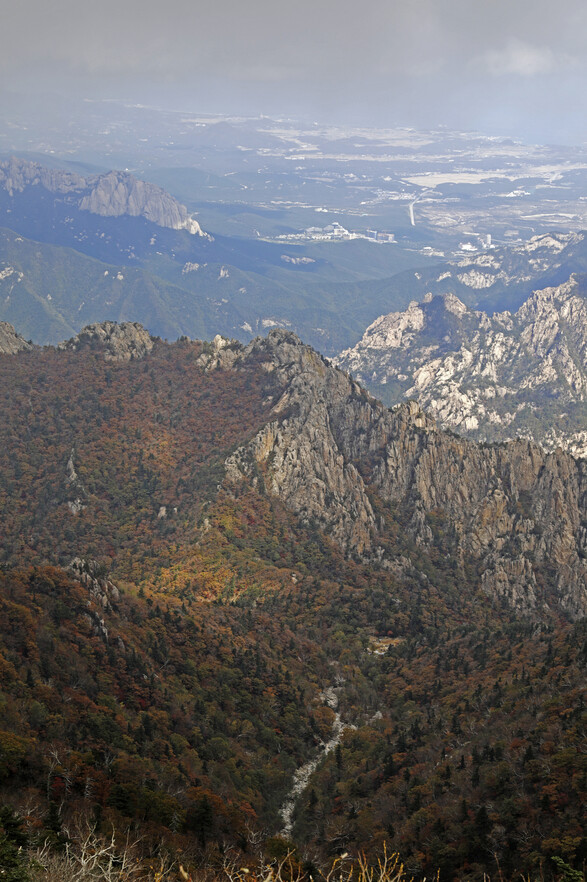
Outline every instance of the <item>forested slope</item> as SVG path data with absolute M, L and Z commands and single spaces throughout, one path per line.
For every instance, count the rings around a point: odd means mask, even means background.
M 136 327 L 124 346 L 105 348 L 104 335 L 88 333 L 61 350 L 31 350 L 0 357 L 3 422 L 1 426 L 0 781 L 2 799 L 27 817 L 32 834 L 61 841 L 74 818 L 89 817 L 99 830 L 140 831 L 147 855 L 161 842 L 188 865 L 222 863 L 227 847 L 239 849 L 246 863 L 260 847 L 271 857 L 297 847 L 296 860 L 312 862 L 314 875 L 337 854 L 364 850 L 370 859 L 397 849 L 412 874 L 458 878 L 556 876 L 558 859 L 580 871 L 587 856 L 583 817 L 587 772 L 584 749 L 587 648 L 581 534 L 585 502 L 582 464 L 561 453 L 549 456 L 528 443 L 484 448 L 441 432 L 415 407 L 388 411 L 291 335 L 278 333 L 249 345 L 157 342 L 140 358 Z M 292 840 L 281 841 L 281 809 L 299 765 L 318 755 L 330 736 L 337 711 L 345 728 L 339 745 L 320 763 L 295 808 Z M 324 690 L 337 696 L 338 709 L 330 707 Z

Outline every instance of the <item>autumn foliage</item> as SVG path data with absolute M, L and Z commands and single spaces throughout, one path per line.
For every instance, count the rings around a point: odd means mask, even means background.
M 386 539 L 420 563 L 411 576 L 349 558 L 311 524 L 302 524 L 265 490 L 262 473 L 239 486 L 223 484 L 226 456 L 271 418 L 272 376 L 253 362 L 241 370 L 204 371 L 201 344 L 183 343 L 158 345 L 148 359 L 122 364 L 104 362 L 101 353 L 33 352 L 0 359 L 3 420 L 0 429 L 0 800 L 20 817 L 31 844 L 62 856 L 80 818 L 107 844 L 114 830 L 138 840 L 140 861 L 164 852 L 191 872 L 203 867 L 226 868 L 228 851 L 253 874 L 255 861 L 293 856 L 282 882 L 294 882 L 293 871 L 319 878 L 343 852 L 374 867 L 384 854 L 400 853 L 407 876 L 469 879 L 558 878 L 583 870 L 587 855 L 584 821 L 587 769 L 585 748 L 587 627 L 546 613 L 541 621 L 521 620 L 470 589 L 439 543 L 428 553 L 408 546 L 398 513 Z M 335 717 L 319 694 L 335 686 L 345 731 L 338 747 L 325 757 L 296 806 L 292 839 L 283 838 L 280 810 L 297 767 L 320 751 Z

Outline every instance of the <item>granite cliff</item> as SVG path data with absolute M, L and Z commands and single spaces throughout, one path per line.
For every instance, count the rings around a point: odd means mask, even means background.
M 194 235 L 204 235 L 198 223 L 188 214 L 187 209 L 163 189 L 153 184 L 139 180 L 127 172 L 112 171 L 105 174 L 84 177 L 76 173 L 44 167 L 36 163 L 14 157 L 0 163 L 0 186 L 11 197 L 31 187 L 40 187 L 51 193 L 73 199 L 78 209 L 105 217 L 118 217 L 124 215 L 144 218 L 159 226 L 175 230 L 185 230 Z
M 128 361 L 132 359 L 141 358 L 153 348 L 154 340 L 141 324 L 130 322 L 117 323 L 112 321 L 106 321 L 99 323 L 94 323 L 85 327 L 74 337 L 59 344 L 58 348 L 77 351 L 84 349 L 99 349 L 104 351 L 104 360 L 119 361 Z
M 42 469 L 28 470 L 28 450 L 21 450 L 23 471 L 36 477 L 31 496 L 61 507 L 64 548 L 80 530 L 90 546 L 97 518 L 105 537 L 129 529 L 126 512 L 136 493 L 142 494 L 139 520 L 146 535 L 162 529 L 169 512 L 169 530 L 186 530 L 186 550 L 205 540 L 207 528 L 203 512 L 221 490 L 237 504 L 242 491 L 271 498 L 294 514 L 306 530 L 337 547 L 361 566 L 387 569 L 398 578 L 427 582 L 448 568 L 453 582 L 470 598 L 482 591 L 496 602 L 538 619 L 549 611 L 577 619 L 587 614 L 587 463 L 560 449 L 548 452 L 529 440 L 483 445 L 442 430 L 413 400 L 388 409 L 351 378 L 289 332 L 277 329 L 245 346 L 217 336 L 211 345 L 182 340 L 170 345 L 151 337 L 139 324 L 106 322 L 88 327 L 57 350 L 48 349 L 5 357 L 5 410 L 21 414 L 13 425 L 35 423 L 35 433 L 48 433 L 60 452 Z M 85 376 L 83 389 L 71 388 L 76 415 L 63 419 L 64 400 L 58 382 L 36 382 L 34 371 L 48 377 L 49 367 L 54 376 Z M 17 529 L 19 534 L 44 534 L 47 522 L 32 510 Z M 100 469 L 91 466 L 98 438 L 114 445 L 102 454 Z M 170 476 L 157 478 L 150 471 L 169 462 Z M 165 383 L 161 379 L 175 358 L 181 366 Z M 210 438 L 210 462 L 202 455 L 200 437 Z M 114 479 L 106 464 L 114 456 L 119 469 Z M 137 463 L 134 443 L 148 451 Z M 117 495 L 121 481 L 124 485 L 124 505 Z M 30 389 L 38 390 L 31 405 Z
M 393 568 L 418 567 L 418 557 L 435 549 L 454 560 L 467 591 L 479 586 L 496 600 L 537 615 L 544 605 L 562 609 L 573 618 L 587 614 L 587 479 L 585 463 L 560 450 L 549 453 L 526 439 L 487 447 L 443 431 L 412 401 L 388 411 L 342 371 L 328 365 L 320 356 L 289 333 L 275 331 L 243 350 L 231 369 L 251 359 L 261 360 L 264 370 L 274 375 L 278 391 L 273 402 L 272 419 L 249 443 L 240 447 L 227 461 L 227 480 L 263 479 L 266 489 L 281 499 L 305 521 L 322 527 L 348 552 Z M 411 550 L 398 553 L 397 535 L 408 537 Z
M 88 179 L 88 184 L 91 188 L 90 192 L 81 199 L 78 208 L 106 217 L 117 217 L 123 215 L 143 217 L 157 225 L 175 230 L 185 229 L 192 234 L 204 235 L 198 223 L 188 215 L 187 209 L 169 194 L 158 186 L 139 180 L 127 173 L 112 171 L 107 174 Z
M 453 294 L 426 297 L 422 303 L 412 303 L 407 310 L 380 317 L 368 328 L 359 343 L 341 353 L 335 360 L 390 404 L 413 398 L 444 427 L 479 441 L 493 441 L 524 437 L 538 441 L 550 451 L 561 445 L 577 456 L 587 456 L 587 434 L 585 424 L 587 394 L 587 314 L 584 277 L 572 276 L 566 283 L 534 292 L 515 313 L 503 312 L 491 316 L 468 308 Z
M 19 334 L 15 330 L 13 326 L 6 322 L 0 322 L 0 354 L 13 354 L 19 351 L 33 348 L 33 344 L 28 342 Z

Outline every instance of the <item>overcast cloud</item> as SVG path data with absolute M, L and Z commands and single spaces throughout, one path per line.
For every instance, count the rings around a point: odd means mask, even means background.
M 302 113 L 376 124 L 455 125 L 511 131 L 548 140 L 587 140 L 587 5 L 584 0 L 495 0 L 482 4 L 464 0 L 375 0 L 359 3 L 348 0 L 298 0 L 289 4 L 273 0 L 111 0 L 21 0 L 17 3 L 0 0 L 4 8 L 0 33 L 0 73 L 6 88 L 59 88 L 125 95 L 147 102 L 150 95 L 193 110 Z

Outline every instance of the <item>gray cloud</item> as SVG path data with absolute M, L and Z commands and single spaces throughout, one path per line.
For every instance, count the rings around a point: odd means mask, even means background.
M 0 70 L 6 85 L 46 83 L 54 77 L 72 85 L 118 88 L 155 86 L 191 95 L 193 102 L 246 95 L 251 103 L 280 105 L 318 111 L 326 107 L 382 117 L 397 112 L 423 121 L 474 122 L 480 114 L 466 105 L 470 95 L 484 94 L 497 118 L 501 100 L 503 117 L 515 116 L 514 100 L 524 101 L 519 114 L 527 114 L 528 97 L 535 93 L 557 105 L 543 111 L 560 119 L 570 95 L 584 107 L 585 101 L 575 84 L 586 76 L 587 40 L 587 7 L 583 0 L 563 0 L 556 4 L 546 0 L 499 0 L 476 5 L 468 0 L 373 0 L 360 5 L 352 0 L 300 0 L 289 4 L 268 0 L 206 0 L 156 0 L 102 0 L 99 4 L 85 0 L 22 0 L 4 11 L 0 36 Z

